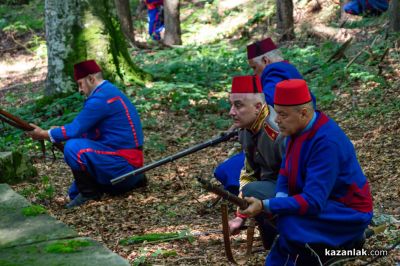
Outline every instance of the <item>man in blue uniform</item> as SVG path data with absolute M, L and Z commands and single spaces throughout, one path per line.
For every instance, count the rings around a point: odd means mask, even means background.
M 364 232 L 371 220 L 373 213 L 373 205 L 368 182 L 358 162 L 354 148 L 350 140 L 335 122 L 323 113 L 314 110 L 309 90 L 304 80 L 286 80 L 277 84 L 274 99 L 274 108 L 277 114 L 276 121 L 282 135 L 287 136 L 285 154 L 283 158 L 276 188 L 276 198 L 261 200 L 251 197 L 246 199 L 251 205 L 241 213 L 252 216 L 257 215 L 262 211 L 270 215 L 278 215 L 277 226 L 279 237 L 270 252 L 266 260 L 266 265 L 322 265 L 330 259 L 324 250 L 361 248 L 364 241 Z
M 67 205 L 67 209 L 84 204 L 87 200 L 99 199 L 103 193 L 118 194 L 128 191 L 133 188 L 144 184 L 145 180 L 143 176 L 132 177 L 125 181 L 114 186 L 110 183 L 111 179 L 132 171 L 137 168 L 143 166 L 143 133 L 139 115 L 135 107 L 124 94 L 108 81 L 103 79 L 101 69 L 94 60 L 87 60 L 74 65 L 74 77 L 79 87 L 79 92 L 87 97 L 82 110 L 71 123 L 48 130 L 44 130 L 34 125 L 35 129 L 29 133 L 33 139 L 47 139 L 53 142 L 65 142 L 64 153 L 64 159 L 72 170 L 75 180 L 69 192 L 72 201 Z
M 350 1 L 344 5 L 344 11 L 347 13 L 354 15 L 374 16 L 378 16 L 379 15 L 387 10 L 389 5 L 388 0 L 354 0 Z
M 149 34 L 153 39 L 158 41 L 162 39 L 163 37 L 164 32 L 165 28 L 164 29 L 163 8 L 163 0 L 145 0 L 145 3 L 147 7 L 148 17 L 148 30 Z

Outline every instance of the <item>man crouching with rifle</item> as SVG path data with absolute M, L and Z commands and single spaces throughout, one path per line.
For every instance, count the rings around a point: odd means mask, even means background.
M 239 135 L 239 140 L 245 153 L 245 164 L 240 176 L 240 194 L 245 197 L 254 197 L 261 200 L 267 199 L 275 197 L 275 190 L 276 182 L 282 158 L 283 146 L 283 140 L 279 133 L 278 127 L 274 121 L 276 114 L 273 108 L 266 103 L 260 80 L 258 76 L 238 76 L 233 78 L 232 87 L 230 97 L 231 108 L 229 114 L 233 119 L 235 128 L 240 128 Z M 276 230 L 267 219 L 266 215 L 260 214 L 254 218 L 258 224 L 263 244 L 266 249 L 270 248 L 276 235 Z M 237 212 L 237 217 L 229 222 L 231 234 L 237 233 L 244 223 L 247 216 L 241 215 Z

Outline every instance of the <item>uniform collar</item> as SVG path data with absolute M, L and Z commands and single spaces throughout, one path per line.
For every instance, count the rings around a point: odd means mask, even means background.
M 88 97 L 88 98 L 92 96 L 98 88 L 102 86 L 106 81 L 107 80 L 104 80 L 94 88 Z
M 304 128 L 300 134 L 304 132 L 309 130 L 314 124 L 316 120 L 317 116 L 315 110 L 313 113 L 313 116 L 309 123 L 307 124 L 306 128 Z
M 249 130 L 254 134 L 258 132 L 262 126 L 265 119 L 268 115 L 269 113 L 269 109 L 267 105 L 265 104 L 264 104 L 261 109 L 261 110 L 256 119 L 252 125 Z

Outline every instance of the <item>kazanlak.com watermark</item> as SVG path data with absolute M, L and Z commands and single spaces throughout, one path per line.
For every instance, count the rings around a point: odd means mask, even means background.
M 388 254 L 388 250 L 380 250 L 354 249 L 325 249 L 325 256 L 348 256 L 346 257 L 355 256 L 387 256 Z

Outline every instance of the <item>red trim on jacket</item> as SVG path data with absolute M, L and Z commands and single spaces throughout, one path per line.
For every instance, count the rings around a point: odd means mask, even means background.
M 119 96 L 117 96 L 112 98 L 106 101 L 108 102 L 106 103 L 110 104 L 116 101 L 120 101 L 123 106 L 124 107 L 127 118 L 133 133 L 135 144 L 138 148 L 139 144 L 136 132 L 134 125 L 134 124 L 130 115 L 129 110 L 122 98 Z
M 360 189 L 357 185 L 358 184 L 354 183 L 348 186 L 348 189 L 346 195 L 342 197 L 333 199 L 335 200 L 342 203 L 348 207 L 361 212 L 367 213 L 373 211 L 373 204 L 368 181 L 366 182 L 364 186 Z
M 304 215 L 307 211 L 309 206 L 308 202 L 300 195 L 298 194 L 299 195 L 294 195 L 293 198 L 297 201 L 300 206 L 299 213 L 300 215 Z
M 66 140 L 70 138 L 67 136 L 65 126 L 61 126 L 61 129 L 63 136 Z

